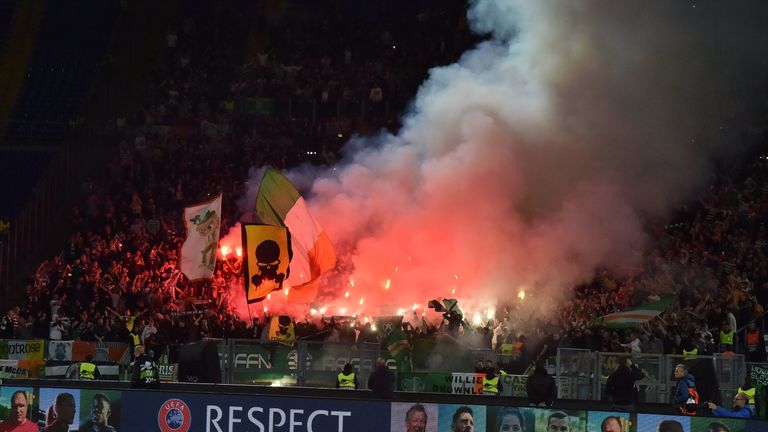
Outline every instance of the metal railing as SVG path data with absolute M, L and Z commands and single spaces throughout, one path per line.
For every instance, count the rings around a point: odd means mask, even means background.
M 610 375 L 618 366 L 622 357 L 631 356 L 634 362 L 647 376 L 638 382 L 640 402 L 668 403 L 674 394 L 677 384 L 673 376 L 676 365 L 682 363 L 689 364 L 711 361 L 714 374 L 712 380 L 718 384 L 721 400 L 730 400 L 744 381 L 747 369 L 744 354 L 717 354 L 710 356 L 696 356 L 692 358 L 679 355 L 613 353 L 605 352 L 593 352 L 583 349 L 560 348 L 557 354 L 557 369 L 558 397 L 565 399 L 592 400 L 603 400 L 605 396 L 605 386 Z

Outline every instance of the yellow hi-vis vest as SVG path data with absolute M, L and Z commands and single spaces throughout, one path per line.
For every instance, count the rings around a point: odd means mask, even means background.
M 720 334 L 720 343 L 726 345 L 733 345 L 733 340 L 734 334 L 733 330 L 728 333 L 721 331 Z
M 131 338 L 132 338 L 134 348 L 136 346 L 137 346 L 141 344 L 140 337 L 138 334 L 130 333 Z
M 685 359 L 688 359 L 696 357 L 698 354 L 698 348 L 693 348 L 692 350 L 688 351 L 684 349 L 683 350 L 683 355 Z
M 355 373 L 353 372 L 348 375 L 343 374 L 343 372 L 338 374 L 339 388 L 341 389 L 354 390 L 355 388 L 354 379 L 355 381 Z
M 483 378 L 483 393 L 486 394 L 488 393 L 493 394 L 498 394 L 498 387 L 499 377 L 495 376 L 492 380 L 486 377 Z
M 87 380 L 95 380 L 95 375 L 96 365 L 92 363 L 84 362 L 80 364 L 79 373 L 80 379 Z
M 501 346 L 501 356 L 504 357 L 511 357 L 513 353 L 514 349 L 514 344 L 508 343 L 503 343 Z
M 754 387 L 748 390 L 745 390 L 741 388 L 738 388 L 738 393 L 744 393 L 748 398 L 748 403 L 754 406 L 755 404 L 755 396 L 756 390 Z

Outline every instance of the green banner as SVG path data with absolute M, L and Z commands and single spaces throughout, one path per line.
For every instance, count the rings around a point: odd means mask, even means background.
M 752 381 L 752 385 L 757 388 L 762 388 L 768 386 L 768 364 L 756 364 L 752 363 L 750 369 L 750 373 Z
M 481 394 L 484 374 L 472 373 L 417 373 L 402 373 L 398 374 L 397 388 L 399 391 L 424 393 L 471 394 Z M 500 375 L 501 390 L 500 394 L 504 396 L 527 397 L 526 385 L 528 376 L 524 375 L 508 375 Z
M 290 346 L 278 345 L 241 344 L 233 346 L 233 366 L 232 379 L 234 384 L 272 384 L 276 381 L 280 381 L 292 376 L 297 366 L 296 350 Z
M 758 404 L 760 408 L 759 416 L 765 417 L 768 412 L 768 399 L 765 398 L 766 393 L 765 389 L 768 387 L 768 364 L 757 364 L 753 363 L 749 365 L 749 371 L 753 386 L 757 389 L 756 397 L 760 399 Z

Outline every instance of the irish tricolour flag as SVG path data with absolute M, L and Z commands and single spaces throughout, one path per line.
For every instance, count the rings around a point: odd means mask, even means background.
M 336 262 L 335 251 L 328 237 L 309 211 L 306 202 L 292 183 L 284 176 L 276 170 L 268 168 L 261 181 L 256 202 L 256 214 L 263 224 L 287 227 L 290 233 L 293 252 L 293 257 L 290 264 L 290 275 L 288 281 L 288 297 L 292 302 L 310 302 L 317 296 L 320 275 L 334 267 Z
M 663 312 L 675 298 L 673 295 L 665 297 L 658 301 L 642 305 L 635 308 L 602 316 L 602 322 L 605 327 L 616 328 L 625 328 L 636 327 L 654 318 Z

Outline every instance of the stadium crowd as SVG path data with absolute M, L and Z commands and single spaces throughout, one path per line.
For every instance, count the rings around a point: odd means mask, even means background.
M 206 12 L 192 9 L 167 31 L 161 60 L 148 81 L 143 105 L 118 132 L 122 138 L 117 159 L 109 166 L 109 179 L 83 183 L 83 203 L 70 211 L 72 234 L 60 255 L 42 262 L 21 289 L 18 303 L 0 313 L 0 338 L 111 341 L 147 344 L 158 357 L 168 348 L 203 338 L 260 338 L 267 317 L 247 322 L 234 315 L 231 296 L 241 279 L 241 262 L 234 253 L 218 260 L 214 279 L 208 284 L 190 285 L 177 268 L 184 229 L 180 216 L 184 206 L 221 191 L 224 196 L 222 229 L 233 226 L 240 216 L 237 201 L 244 193 L 250 168 L 266 165 L 289 167 L 307 159 L 307 151 L 318 151 L 325 162 L 333 159 L 349 135 L 393 126 L 429 67 L 453 61 L 473 40 L 466 28 L 461 2 L 450 1 L 435 16 L 418 7 L 430 2 L 414 2 L 406 12 L 390 3 L 329 9 L 310 2 L 295 20 L 275 21 L 262 10 L 260 37 L 269 39 L 242 60 L 241 53 L 231 47 L 243 36 L 244 26 L 214 27 L 200 16 Z M 721 166 L 708 191 L 679 211 L 672 223 L 648 223 L 654 246 L 646 255 L 644 268 L 630 278 L 613 276 L 609 269 L 599 269 L 592 282 L 574 288 L 573 299 L 558 316 L 524 327 L 515 320 L 514 305 L 499 307 L 497 317 L 482 325 L 436 326 L 424 323 L 404 327 L 409 337 L 452 330 L 472 348 L 503 350 L 526 363 L 553 354 L 558 346 L 615 352 L 681 353 L 695 349 L 701 354 L 729 351 L 746 352 L 751 362 L 765 360 L 763 310 L 768 301 L 768 162 L 762 154 L 736 166 Z M 677 297 L 661 317 L 631 331 L 603 328 L 595 318 L 656 300 L 673 293 Z M 296 323 L 296 336 L 353 342 L 369 339 L 371 324 L 360 324 L 360 336 L 334 320 Z M 276 106 L 265 111 L 241 109 L 242 101 L 270 99 Z

